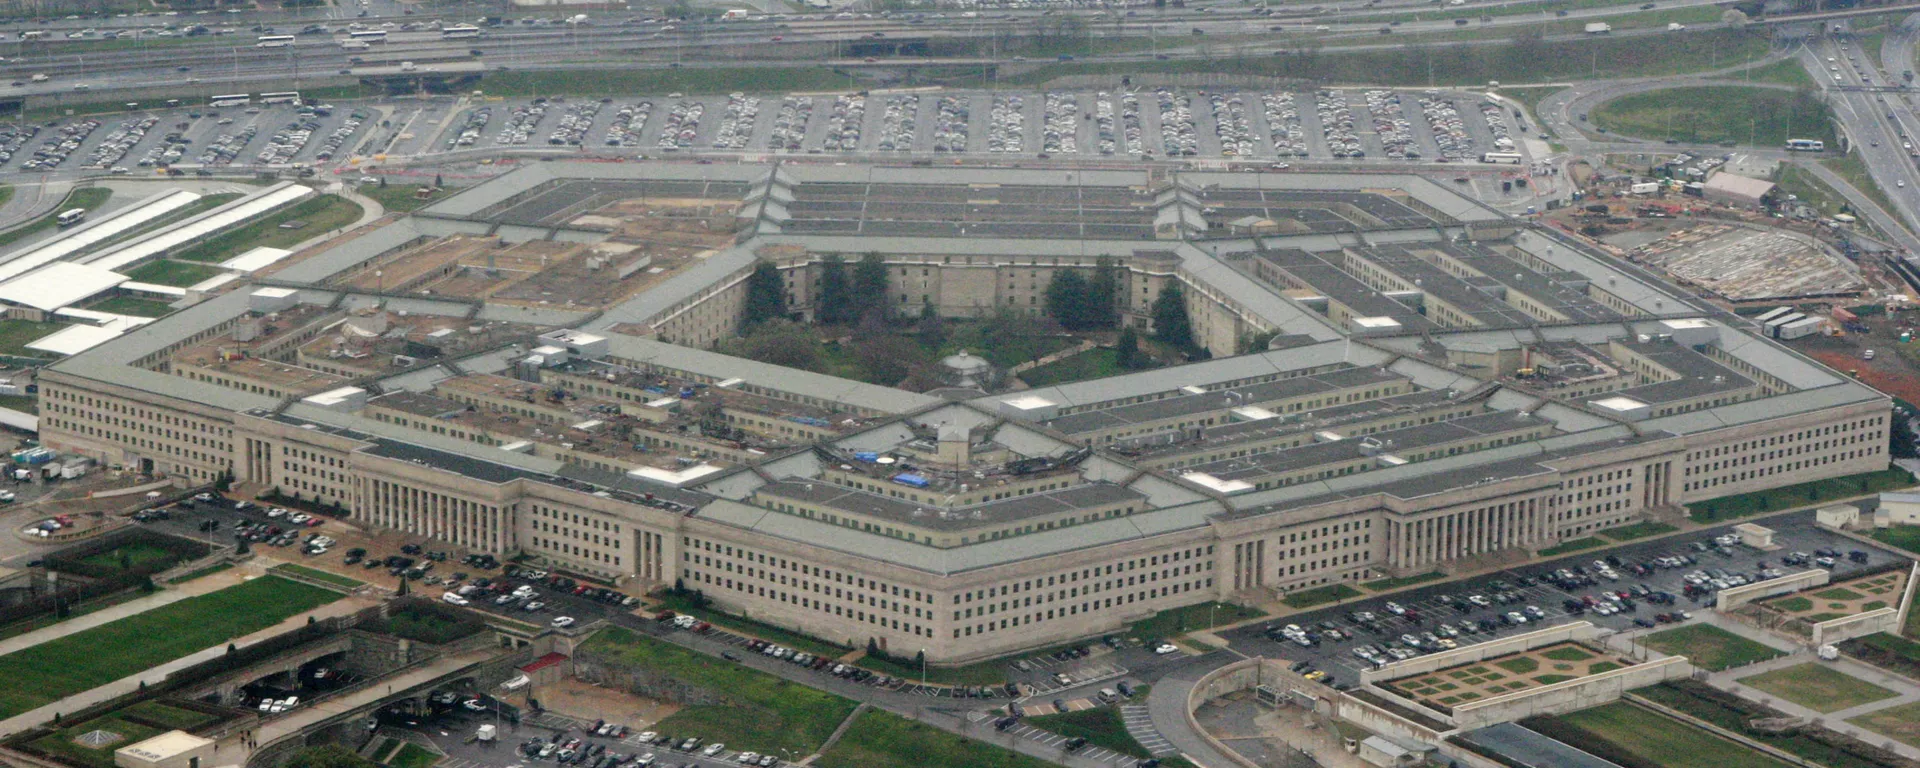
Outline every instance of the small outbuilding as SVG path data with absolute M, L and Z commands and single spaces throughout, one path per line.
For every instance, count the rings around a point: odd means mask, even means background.
M 1722 171 L 1711 176 L 1702 187 L 1703 197 L 1709 201 L 1744 207 L 1759 207 L 1775 191 L 1775 185 L 1771 182 Z
M 184 731 L 174 730 L 152 737 L 140 742 L 114 750 L 114 764 L 120 768 L 203 768 L 213 756 L 216 742 L 212 739 L 192 735 Z

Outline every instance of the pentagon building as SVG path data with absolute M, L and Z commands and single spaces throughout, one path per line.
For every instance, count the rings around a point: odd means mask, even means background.
M 960 662 L 1102 633 L 1166 608 L 1219 599 L 1255 600 L 1331 583 L 1491 562 L 1700 500 L 1886 467 L 1889 398 L 1756 335 L 1747 323 L 1636 270 L 1407 174 L 1251 174 L 838 166 L 538 163 L 289 259 L 285 267 L 55 364 L 41 378 L 45 442 L 131 469 L 202 483 L 230 473 L 240 487 L 340 505 L 357 521 L 499 555 L 525 554 L 638 591 L 679 581 L 737 613 L 833 640 Z M 1177 282 L 1211 361 L 998 395 L 958 389 L 913 393 L 708 352 L 739 329 L 746 277 L 762 259 L 782 270 L 793 314 L 812 315 L 822 259 L 872 253 L 888 264 L 890 306 L 972 317 L 1004 307 L 1037 313 L 1052 274 L 1109 257 L 1123 268 L 1122 320 L 1146 328 L 1155 296 Z

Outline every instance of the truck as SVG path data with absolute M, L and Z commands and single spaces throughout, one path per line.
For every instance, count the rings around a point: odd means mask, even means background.
M 1611 30 L 1610 24 L 1603 22 L 1590 22 L 1584 25 L 1584 32 L 1589 35 L 1603 35 L 1610 34 Z
M 406 72 L 416 71 L 416 64 L 411 61 L 402 61 L 400 64 L 401 71 Z
M 45 73 L 36 73 L 31 76 L 30 80 L 33 82 L 46 82 L 49 78 Z
M 483 724 L 478 727 L 475 735 L 477 741 L 486 742 L 491 742 L 495 740 L 497 735 L 497 726 L 493 724 Z
M 1687 28 L 1684 24 L 1674 22 L 1667 24 L 1667 31 L 1683 31 Z
M 1655 194 L 1659 189 L 1660 185 L 1656 182 L 1641 182 L 1632 184 L 1629 188 L 1629 192 L 1636 195 Z
M 749 12 L 745 9 L 731 9 L 723 13 L 724 14 L 719 18 L 723 21 L 742 20 L 747 19 Z

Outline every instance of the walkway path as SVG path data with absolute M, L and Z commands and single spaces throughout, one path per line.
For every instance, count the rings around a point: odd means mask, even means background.
M 1876 667 L 1845 657 L 1832 662 L 1821 662 L 1811 654 L 1803 651 L 1758 664 L 1711 674 L 1707 680 L 1710 685 L 1763 704 L 1790 716 L 1820 721 L 1826 727 L 1872 744 L 1883 745 L 1907 760 L 1920 760 L 1920 748 L 1891 739 L 1887 736 L 1847 722 L 1851 718 L 1888 708 L 1920 701 L 1920 683 Z M 1896 692 L 1897 696 L 1828 713 L 1824 713 L 1785 699 L 1776 694 L 1743 685 L 1738 680 L 1760 674 L 1796 666 L 1807 663 L 1829 664 L 1845 674 Z
M 181 585 L 85 614 L 36 630 L 0 640 L 0 655 L 10 654 L 27 648 L 189 598 L 233 586 L 244 580 L 245 576 L 241 570 L 230 570 L 199 578 Z
M 226 643 L 222 643 L 157 666 L 145 671 L 68 697 L 22 714 L 0 721 L 0 737 L 11 735 L 52 720 L 55 714 L 77 711 L 138 689 L 143 681 L 158 681 L 175 671 L 218 657 L 226 652 Z M 235 646 L 246 647 L 304 626 L 310 617 L 317 619 L 344 616 L 377 604 L 375 601 L 349 597 L 288 618 L 273 626 L 230 641 Z

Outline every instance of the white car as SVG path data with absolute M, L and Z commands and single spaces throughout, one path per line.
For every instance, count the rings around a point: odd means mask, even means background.
M 1164 655 L 1177 653 L 1179 649 L 1172 644 L 1162 643 L 1154 648 L 1154 652 L 1158 655 Z
M 443 602 L 451 605 L 460 606 L 465 606 L 470 604 L 470 600 L 454 592 L 449 592 L 443 595 Z
M 563 628 L 571 626 L 575 623 L 575 618 L 568 616 L 558 616 L 551 621 L 551 625 L 556 628 Z
M 702 754 L 707 757 L 712 757 L 719 754 L 724 751 L 725 747 L 724 743 L 715 742 L 702 750 Z

